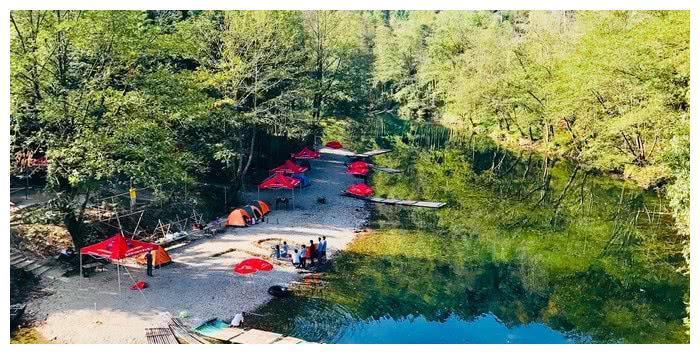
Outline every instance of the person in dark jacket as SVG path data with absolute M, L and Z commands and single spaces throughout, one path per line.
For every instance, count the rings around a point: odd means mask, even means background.
M 147 276 L 153 277 L 152 271 L 153 269 L 153 259 L 152 252 L 150 251 L 145 255 L 146 260 L 147 272 Z

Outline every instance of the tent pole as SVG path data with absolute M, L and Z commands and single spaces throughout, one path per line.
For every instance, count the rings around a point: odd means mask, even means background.
M 119 226 L 120 234 L 123 235 L 123 230 L 119 217 L 119 212 L 117 211 L 115 212 L 117 220 Z
M 145 208 L 141 213 L 140 217 L 139 218 L 131 238 L 133 240 L 135 236 L 141 221 L 143 216 L 145 212 Z
M 118 283 L 118 292 L 121 297 L 121 288 L 120 273 L 120 269 L 119 263 L 117 263 L 117 267 Z

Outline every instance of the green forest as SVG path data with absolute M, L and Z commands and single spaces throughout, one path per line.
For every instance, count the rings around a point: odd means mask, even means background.
M 163 197 L 186 196 L 195 184 L 221 180 L 239 190 L 260 164 L 270 140 L 287 141 L 299 146 L 320 141 L 324 134 L 324 119 L 333 119 L 361 125 L 369 117 L 387 113 L 408 121 L 432 123 L 489 138 L 513 151 L 528 150 L 569 160 L 586 169 L 595 169 L 662 193 L 671 205 L 679 234 L 689 235 L 689 149 L 690 11 L 574 11 L 552 12 L 524 11 L 11 11 L 10 16 L 11 48 L 11 111 L 10 120 L 12 175 L 26 173 L 22 156 L 47 157 L 46 188 L 60 196 L 55 202 L 76 245 L 83 245 L 83 215 L 89 199 L 121 182 L 152 187 Z

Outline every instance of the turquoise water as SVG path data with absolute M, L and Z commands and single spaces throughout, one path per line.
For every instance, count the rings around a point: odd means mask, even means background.
M 201 334 L 206 335 L 214 334 L 222 329 L 230 327 L 228 323 L 217 319 L 217 320 L 206 323 L 195 328 L 195 331 Z
M 344 328 L 342 332 L 331 341 L 335 343 L 393 343 L 426 344 L 456 343 L 463 344 L 483 344 L 506 343 L 519 344 L 542 343 L 556 343 L 560 344 L 589 342 L 590 338 L 567 334 L 552 329 L 542 323 L 532 323 L 515 326 L 511 328 L 500 322 L 494 314 L 483 314 L 477 318 L 470 321 L 466 321 L 454 315 L 450 316 L 442 322 L 431 321 L 421 316 L 396 320 L 388 317 L 366 322 L 356 322 Z

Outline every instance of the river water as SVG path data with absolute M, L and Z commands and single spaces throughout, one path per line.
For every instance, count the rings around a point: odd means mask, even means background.
M 654 193 L 571 163 L 530 153 L 506 151 L 484 138 L 456 135 L 440 127 L 411 126 L 397 119 L 385 119 L 348 130 L 337 129 L 331 137 L 353 142 L 352 148 L 361 149 L 379 146 L 393 149 L 392 153 L 375 159 L 375 164 L 404 170 L 401 174 L 375 173 L 370 180 L 378 196 L 396 198 L 444 201 L 449 205 L 441 210 L 372 205 L 372 231 L 361 236 L 336 258 L 332 267 L 306 290 L 298 290 L 293 297 L 274 300 L 246 319 L 251 326 L 318 342 L 333 343 L 688 343 L 684 320 L 690 280 L 676 271 L 683 263 L 680 244 L 683 238 L 675 233 L 665 202 Z

